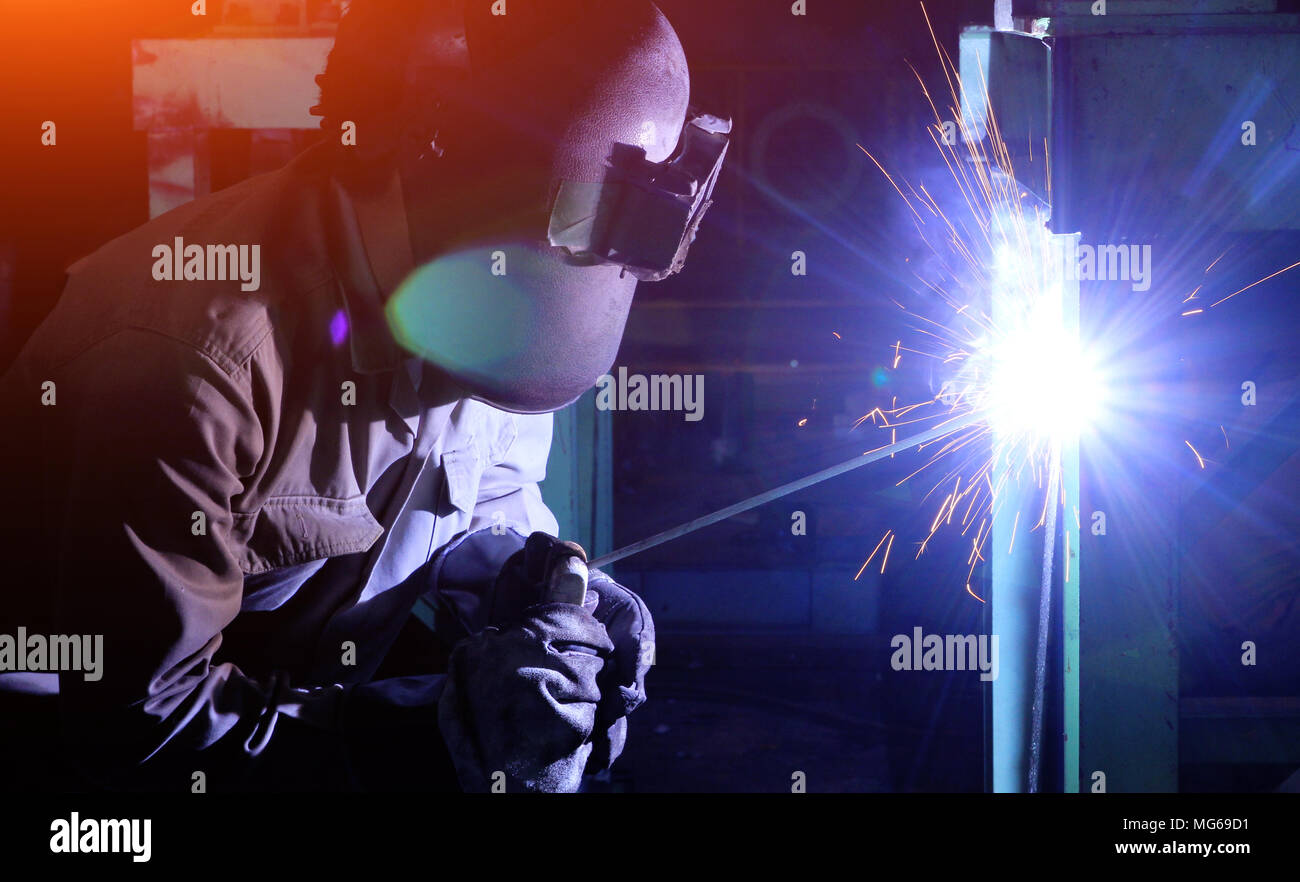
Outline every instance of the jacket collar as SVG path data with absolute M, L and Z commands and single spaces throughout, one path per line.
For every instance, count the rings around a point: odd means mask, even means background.
M 463 391 L 442 374 L 433 371 L 417 356 L 406 353 L 397 343 L 386 319 L 383 305 L 414 267 L 400 178 L 395 173 L 384 188 L 360 197 L 342 186 L 328 171 L 325 154 L 319 147 L 310 148 L 291 164 L 291 175 L 309 176 L 315 183 L 305 191 L 297 189 L 280 193 L 279 201 L 287 213 L 277 227 L 293 231 L 300 243 L 290 264 L 298 288 L 306 290 L 325 282 L 336 283 L 346 321 L 352 367 L 359 375 L 392 372 L 388 404 L 414 434 L 423 402 L 445 406 L 463 397 Z M 445 421 L 447 409 L 443 406 L 441 418 Z
M 384 308 L 387 299 L 414 267 L 400 178 L 395 171 L 385 186 L 369 193 L 357 194 L 347 189 L 332 175 L 326 182 L 330 256 L 340 283 L 354 370 L 365 374 L 394 370 L 408 357 L 399 348 L 387 323 Z

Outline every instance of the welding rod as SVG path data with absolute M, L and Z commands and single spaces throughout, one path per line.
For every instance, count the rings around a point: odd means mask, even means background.
M 722 509 L 682 524 L 598 557 L 590 562 L 589 566 L 595 568 L 601 567 L 686 535 L 797 491 L 914 447 L 924 444 L 979 422 L 983 419 L 983 413 L 973 412 L 952 419 L 911 436 L 749 498 Z

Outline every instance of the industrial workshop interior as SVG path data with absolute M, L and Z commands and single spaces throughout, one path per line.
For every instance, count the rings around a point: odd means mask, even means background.
M 896 834 L 916 846 L 933 805 L 1044 830 L 1043 810 L 1087 813 L 1086 851 L 1115 856 L 1134 842 L 1177 854 L 1268 852 L 1270 819 L 1293 817 L 1300 759 L 1300 0 L 47 0 L 0 4 L 0 392 L 7 576 L 0 591 L 0 788 L 32 798 L 0 831 L 6 853 L 130 852 L 138 863 L 190 848 L 176 818 L 219 811 L 189 797 L 255 793 L 596 794 L 633 806 L 660 794 L 868 794 L 836 809 L 911 817 Z M 496 803 L 467 801 L 485 823 Z M 958 810 L 952 794 L 985 794 Z

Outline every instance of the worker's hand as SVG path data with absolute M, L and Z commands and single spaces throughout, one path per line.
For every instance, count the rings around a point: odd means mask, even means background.
M 593 774 L 609 767 L 622 753 L 626 741 L 627 716 L 646 700 L 645 677 L 654 661 L 655 633 L 652 617 L 640 597 L 612 580 L 601 571 L 592 568 L 589 577 L 588 598 L 594 595 L 599 598 L 594 615 L 604 626 L 614 646 L 613 652 L 597 679 L 602 694 L 593 739 L 595 748 L 588 762 L 587 772 Z
M 529 606 L 546 601 L 546 589 L 551 572 L 568 557 L 576 557 L 584 563 L 588 560 L 585 552 L 578 543 L 563 541 L 538 530 L 528 537 L 524 546 L 506 560 L 493 586 L 488 622 L 493 624 L 520 620 Z M 599 594 L 589 592 L 583 605 L 590 613 L 598 608 Z
M 435 598 L 438 605 L 438 632 L 449 645 L 463 645 L 489 628 L 502 633 L 525 622 L 541 606 L 550 569 L 564 556 L 574 554 L 586 559 L 579 546 L 536 532 L 526 539 L 512 530 L 500 535 L 484 530 L 465 536 L 442 550 L 434 561 Z M 583 612 L 603 628 L 609 648 L 596 650 L 602 663 L 596 676 L 599 704 L 590 729 L 590 743 L 585 745 L 586 771 L 594 774 L 608 767 L 621 754 L 626 740 L 627 715 L 645 701 L 644 677 L 654 659 L 654 629 L 650 613 L 639 598 L 600 571 L 592 569 Z M 458 662 L 464 665 L 489 647 L 485 644 L 463 654 Z M 574 614 L 579 608 L 559 603 L 561 608 Z M 487 786 L 476 780 L 470 789 Z M 484 577 L 495 570 L 496 578 Z
M 585 608 L 570 604 L 548 603 L 531 606 L 517 623 L 490 626 L 460 642 L 452 653 L 447 683 L 439 702 L 439 724 L 464 790 L 485 792 L 495 788 L 564 792 L 575 791 L 594 748 L 592 737 L 597 725 L 601 691 L 598 680 L 614 648 L 603 627 Z
M 594 745 L 587 771 L 593 774 L 608 768 L 621 753 L 626 742 L 627 716 L 646 700 L 644 677 L 653 661 L 655 635 L 651 615 L 640 598 L 598 570 L 591 570 L 585 607 L 605 628 L 613 647 L 598 679 L 601 695 L 593 739 Z M 588 559 L 581 547 L 574 542 L 563 542 L 545 533 L 535 532 L 528 537 L 524 548 L 512 555 L 503 567 L 494 587 L 492 617 L 494 621 L 510 620 L 521 614 L 526 605 L 542 598 L 550 572 L 565 556 L 579 556 L 584 562 Z

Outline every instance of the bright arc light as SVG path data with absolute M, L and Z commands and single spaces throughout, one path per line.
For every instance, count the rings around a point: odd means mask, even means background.
M 1062 441 L 1077 434 L 1097 416 L 1103 402 L 1103 390 L 1096 366 L 1079 344 L 1077 332 L 1067 329 L 1058 310 L 1044 297 L 1042 302 L 1030 305 L 1022 320 L 998 334 L 990 350 L 991 373 L 987 403 L 992 429 L 1002 437 L 1027 435 L 1046 440 Z
M 987 409 L 991 428 L 1002 439 L 1029 444 L 1034 449 L 1039 441 L 1060 442 L 1075 436 L 1099 416 L 1104 402 L 1099 363 L 1080 344 L 1076 321 L 1066 321 L 1065 305 L 1071 284 L 1063 280 L 1062 263 L 1054 256 L 1063 240 L 1052 236 L 1042 227 L 1024 224 L 1018 236 L 995 251 L 993 266 L 993 321 L 984 352 L 987 382 L 984 405 Z

